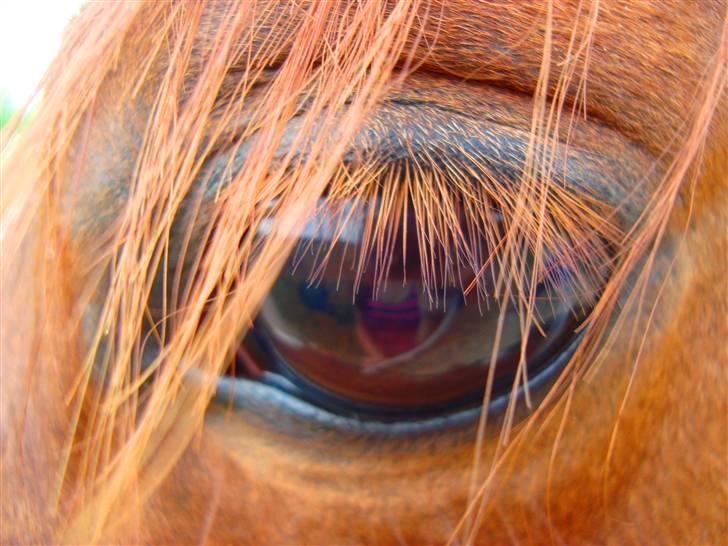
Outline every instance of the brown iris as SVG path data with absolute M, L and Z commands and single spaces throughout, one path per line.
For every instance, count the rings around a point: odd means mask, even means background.
M 237 353 L 236 376 L 262 380 L 279 375 L 296 395 L 331 411 L 360 416 L 434 415 L 481 403 L 489 366 L 495 350 L 494 397 L 511 392 L 521 355 L 522 323 L 512 298 L 483 297 L 492 287 L 482 287 L 479 296 L 464 296 L 464 288 L 476 274 L 460 272 L 436 287 L 427 285 L 418 266 L 417 237 L 396 241 L 384 276 L 374 253 L 362 263 L 356 231 L 332 244 L 319 229 L 305 235 L 278 278 L 260 312 L 253 329 Z M 582 306 L 574 292 L 563 291 L 552 297 L 546 286 L 538 286 L 527 349 L 527 373 L 532 378 L 548 365 L 572 339 Z M 491 270 L 479 274 L 495 283 L 498 271 Z M 499 319 L 502 323 L 500 338 L 496 337 Z M 324 246 L 327 258 L 323 267 L 321 258 Z

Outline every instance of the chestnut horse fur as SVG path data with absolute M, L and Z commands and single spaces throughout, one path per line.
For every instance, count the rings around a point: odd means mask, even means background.
M 728 535 L 728 281 L 728 4 L 723 0 L 231 0 L 90 2 L 69 25 L 62 48 L 41 84 L 28 125 L 3 129 L 1 216 L 2 290 L 0 543 L 7 544 L 724 544 Z M 290 252 L 291 236 L 323 195 L 367 196 L 373 165 L 396 146 L 425 162 L 412 134 L 437 143 L 447 129 L 465 138 L 486 130 L 524 139 L 518 186 L 493 185 L 493 195 L 512 205 L 513 232 L 537 254 L 550 246 L 610 273 L 584 327 L 584 341 L 551 387 L 489 419 L 412 434 L 380 434 L 308 424 L 274 409 L 263 413 L 214 401 L 215 381 Z M 144 326 L 161 272 L 183 295 L 163 304 L 161 342 L 151 376 L 141 364 Z M 245 235 L 263 218 L 260 203 L 278 197 L 282 235 L 253 256 Z M 562 188 L 558 164 L 561 153 L 590 158 L 593 177 L 572 194 Z M 558 239 L 563 231 L 607 241 L 609 252 L 591 253 Z M 230 175 L 212 191 L 196 191 L 216 164 Z M 499 259 L 517 267 L 516 243 L 506 242 Z M 340 167 L 346 156 L 357 171 L 342 178 Z M 417 186 L 455 174 L 406 180 Z

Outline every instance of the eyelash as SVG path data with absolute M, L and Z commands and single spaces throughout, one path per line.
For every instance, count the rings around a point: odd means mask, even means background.
M 438 285 L 446 278 L 456 277 L 454 268 L 472 267 L 475 274 L 486 263 L 497 261 L 501 271 L 526 269 L 524 259 L 528 252 L 540 257 L 532 273 L 539 282 L 546 282 L 556 293 L 571 282 L 588 293 L 605 280 L 611 262 L 610 247 L 616 244 L 622 234 L 615 226 L 604 221 L 600 213 L 604 206 L 588 193 L 578 196 L 552 183 L 540 198 L 543 215 L 536 207 L 536 199 L 513 190 L 514 181 L 475 183 L 470 179 L 458 180 L 438 169 L 417 167 L 417 177 L 412 176 L 415 167 L 396 166 L 372 177 L 366 169 L 360 172 L 342 171 L 331 184 L 327 195 L 320 200 L 311 220 L 299 228 L 301 233 L 315 229 L 324 229 L 329 235 L 326 244 L 331 245 L 356 235 L 361 251 L 361 255 L 351 258 L 360 277 L 362 264 L 374 255 L 379 268 L 377 283 L 386 282 L 393 242 L 398 238 L 416 238 L 420 244 L 419 268 L 424 274 L 426 287 L 435 299 Z M 326 266 L 327 254 L 323 244 L 316 248 L 310 240 L 306 247 L 296 246 L 293 252 L 314 252 L 321 257 L 312 271 L 310 281 L 315 284 L 317 274 Z M 275 229 L 277 211 L 274 203 L 260 224 L 267 231 Z M 464 289 L 485 297 L 476 283 Z M 483 241 L 489 246 L 487 255 L 478 244 Z

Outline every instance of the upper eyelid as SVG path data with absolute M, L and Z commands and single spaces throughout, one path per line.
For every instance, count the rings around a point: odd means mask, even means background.
M 397 96 L 386 99 L 364 125 L 343 159 L 343 163 L 355 165 L 366 162 L 393 167 L 409 163 L 423 169 L 461 167 L 460 173 L 472 176 L 474 183 L 480 183 L 485 173 L 502 184 L 517 184 L 522 174 L 530 139 L 530 126 L 504 119 L 500 104 L 491 111 L 465 113 L 433 99 L 425 100 Z M 573 124 L 569 143 L 559 142 L 555 148 L 551 173 L 557 181 L 565 184 L 576 193 L 582 192 L 596 197 L 615 211 L 615 222 L 624 228 L 628 227 L 641 212 L 650 178 L 658 178 L 659 172 L 654 172 L 655 160 L 650 154 L 609 128 L 587 121 Z M 232 180 L 245 163 L 250 147 L 250 139 L 219 152 L 209 160 L 200 177 L 208 186 L 206 194 L 212 196 Z M 286 132 L 297 132 L 300 118 L 293 117 Z M 531 105 L 523 99 L 518 107 L 527 110 Z M 285 154 L 286 134 L 278 154 Z M 514 98 L 512 93 L 506 93 L 508 101 Z

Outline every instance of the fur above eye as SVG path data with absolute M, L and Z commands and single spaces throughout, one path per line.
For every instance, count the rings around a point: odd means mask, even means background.
M 556 288 L 544 278 L 534 284 L 532 310 L 527 312 L 518 286 L 528 285 L 534 272 L 532 256 L 525 256 L 518 278 L 510 277 L 500 266 L 493 247 L 506 228 L 498 210 L 491 211 L 491 238 L 463 217 L 458 230 L 473 250 L 467 261 L 447 251 L 452 240 L 421 248 L 429 243 L 419 230 L 411 206 L 373 242 L 367 228 L 380 212 L 378 206 L 323 212 L 309 222 L 256 317 L 227 374 L 239 381 L 258 381 L 337 415 L 364 420 L 391 422 L 441 417 L 482 405 L 484 388 L 488 388 L 490 405 L 501 404 L 530 386 L 534 390 L 565 361 L 560 357 L 572 347 L 576 330 L 590 306 L 578 290 L 570 289 L 568 279 Z M 562 280 L 570 278 L 570 270 L 559 271 Z M 265 222 L 259 232 L 264 239 L 269 226 Z

